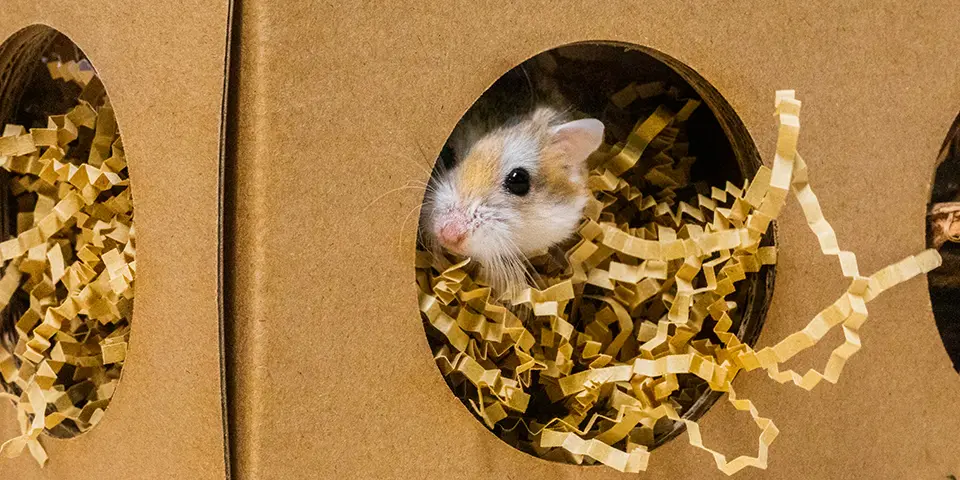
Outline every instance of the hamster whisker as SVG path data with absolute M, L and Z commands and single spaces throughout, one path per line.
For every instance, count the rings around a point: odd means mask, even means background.
M 403 241 L 404 237 L 403 233 L 405 229 L 405 226 L 412 214 L 416 212 L 423 207 L 424 204 L 418 204 L 405 215 L 399 231 L 398 238 L 398 249 L 401 253 L 403 250 Z M 418 225 L 418 236 L 420 230 Z
M 426 189 L 433 187 L 432 185 L 427 183 L 422 180 L 413 179 L 409 179 L 411 180 L 408 180 L 407 184 L 410 184 L 422 187 Z
M 514 246 L 508 237 L 501 237 L 496 240 L 500 247 L 498 250 L 505 253 L 494 256 L 491 260 L 491 282 L 501 293 L 505 297 L 511 298 L 517 294 L 520 287 L 526 283 L 526 277 L 527 271 L 521 262 L 517 254 L 519 250 L 514 251 Z
M 382 200 L 389 195 L 405 190 L 413 189 L 418 190 L 423 190 L 425 189 L 429 192 L 434 192 L 435 187 L 430 187 L 425 185 L 415 184 L 410 184 L 416 182 L 415 180 L 411 180 L 404 185 L 390 190 L 380 195 L 370 202 L 361 210 L 361 214 L 378 202 Z
M 442 249 L 437 240 L 431 235 L 424 235 L 425 231 L 423 227 L 424 220 L 423 216 L 425 212 L 429 213 L 435 206 L 435 201 L 432 199 L 427 199 L 422 204 L 419 216 L 416 234 L 416 238 L 419 245 L 436 257 L 442 254 Z
M 387 153 L 391 155 L 395 158 L 403 159 L 412 163 L 421 171 L 427 174 L 427 178 L 429 178 L 433 175 L 430 167 L 418 161 L 413 157 L 394 151 L 388 151 Z
M 426 154 L 422 146 L 419 142 L 415 142 L 421 157 L 430 169 L 431 170 L 435 170 L 439 169 L 440 173 L 446 173 L 446 168 L 443 161 L 438 157 L 431 160 Z M 432 171 L 431 176 L 438 172 Z
M 506 238 L 509 247 L 511 247 L 515 261 L 523 268 L 525 278 L 529 281 L 531 286 L 541 288 L 540 282 L 542 280 L 530 260 L 524 255 L 520 249 L 512 239 Z

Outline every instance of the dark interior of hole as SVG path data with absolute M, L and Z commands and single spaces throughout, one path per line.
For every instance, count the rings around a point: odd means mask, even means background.
M 560 48 L 550 52 L 558 64 L 556 75 L 558 85 L 564 96 L 582 112 L 603 121 L 608 130 L 607 140 L 625 137 L 636 121 L 651 115 L 658 105 L 640 101 L 633 102 L 625 116 L 608 107 L 610 96 L 619 91 L 632 82 L 639 84 L 662 81 L 669 87 L 677 87 L 681 98 L 701 98 L 700 94 L 675 70 L 661 61 L 639 50 L 607 45 L 584 44 Z M 722 187 L 727 180 L 740 186 L 747 176 L 752 176 L 756 169 L 745 168 L 739 163 L 729 138 L 718 121 L 716 113 L 706 106 L 700 106 L 687 122 L 690 137 L 696 139 L 690 143 L 690 154 L 699 158 L 691 170 L 692 182 L 704 181 Z M 497 82 L 524 83 L 510 78 L 523 76 L 519 69 L 513 69 Z M 658 97 L 666 105 L 676 111 L 683 106 L 684 101 Z M 449 162 L 449 149 L 444 147 L 443 159 Z M 678 191 L 680 199 L 690 192 Z
M 761 163 L 752 140 L 737 116 L 716 90 L 689 68 L 668 57 L 656 58 L 644 51 L 617 45 L 582 44 L 549 51 L 558 64 L 554 75 L 564 96 L 582 112 L 603 121 L 608 130 L 607 142 L 611 144 L 624 139 L 638 120 L 646 119 L 661 103 L 676 111 L 683 105 L 683 101 L 661 95 L 650 101 L 637 100 L 624 113 L 608 107 L 610 97 L 632 82 L 639 84 L 660 81 L 679 90 L 677 97 L 681 99 L 693 98 L 705 101 L 687 121 L 690 155 L 698 157 L 691 171 L 691 185 L 701 182 L 722 188 L 727 180 L 741 187 L 744 179 L 753 177 Z M 742 307 L 732 312 L 733 330 L 747 344 L 754 345 L 759 335 L 773 288 L 773 268 L 765 268 L 752 277 L 747 288 L 739 287 L 731 299 Z M 682 416 L 695 420 L 708 410 L 723 394 L 710 391 L 705 382 L 693 375 L 678 375 L 680 389 L 690 386 L 696 386 L 698 397 L 687 402 Z M 544 392 L 534 388 L 529 391 L 531 399 L 526 416 L 543 422 L 566 414 L 564 407 L 549 400 Z M 655 428 L 655 447 L 683 432 L 683 424 L 664 419 Z M 718 341 L 713 331 L 713 320 L 707 319 L 698 337 Z M 694 200 L 698 191 L 693 186 L 677 191 L 679 200 Z M 461 399 L 470 398 L 464 390 L 466 385 L 454 385 L 448 376 L 448 383 Z M 433 346 L 442 344 L 443 338 L 431 328 L 426 327 Z M 519 69 L 513 69 L 497 82 L 505 82 L 520 79 Z M 494 432 L 510 443 L 511 432 L 498 424 Z M 772 225 L 762 243 L 765 247 L 774 244 L 774 228 Z M 440 161 L 452 162 L 449 148 L 445 147 Z
M 641 51 L 602 45 L 577 45 L 563 49 L 577 52 L 569 57 L 557 55 L 560 86 L 566 96 L 583 112 L 600 119 L 610 128 L 616 128 L 615 135 L 620 138 L 624 138 L 637 119 L 645 118 L 654 112 L 657 105 L 641 101 L 634 102 L 627 110 L 628 115 L 623 119 L 613 109 L 607 109 L 609 97 L 626 86 L 631 81 L 640 84 L 664 80 L 667 86 L 679 88 L 680 98 L 701 98 L 690 84 L 674 70 L 659 60 Z M 738 165 L 735 154 L 727 137 L 712 110 L 703 107 L 696 110 L 687 122 L 690 139 L 690 154 L 699 158 L 692 169 L 693 182 L 705 180 L 721 187 L 726 180 L 740 185 L 745 178 Z M 683 105 L 682 101 L 658 98 L 675 112 Z
M 954 365 L 955 370 L 960 372 L 960 243 L 948 241 L 938 248 L 943 260 L 942 266 L 928 273 L 928 283 L 934 317 L 945 348 Z M 936 171 L 928 212 L 936 205 L 960 201 L 960 117 L 958 117 L 948 135 L 941 154 L 941 162 Z M 933 245 L 932 228 L 928 228 L 928 244 Z

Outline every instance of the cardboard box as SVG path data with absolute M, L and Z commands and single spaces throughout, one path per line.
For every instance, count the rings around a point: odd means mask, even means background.
M 857 253 L 864 274 L 924 249 L 925 212 L 938 151 L 960 106 L 960 41 L 954 33 L 960 13 L 951 3 L 798 2 L 774 6 L 766 2 L 712 3 L 659 1 L 462 3 L 406 2 L 324 5 L 301 2 L 244 2 L 241 7 L 234 166 L 228 175 L 232 243 L 229 340 L 234 392 L 230 399 L 234 471 L 243 478 L 464 478 L 475 479 L 638 478 L 606 469 L 551 463 L 512 449 L 493 435 L 450 393 L 434 364 L 417 311 L 413 270 L 414 218 L 402 229 L 405 216 L 421 202 L 422 190 L 405 190 L 367 209 L 370 200 L 411 180 L 422 181 L 456 122 L 478 96 L 503 73 L 536 53 L 572 42 L 607 39 L 649 47 L 681 61 L 707 79 L 737 111 L 768 166 L 772 159 L 777 125 L 772 115 L 775 89 L 795 88 L 804 104 L 800 146 L 825 211 L 844 247 Z M 771 381 L 761 372 L 742 374 L 735 387 L 781 428 L 766 471 L 746 469 L 737 478 L 941 478 L 960 474 L 960 376 L 953 370 L 936 328 L 924 279 L 914 279 L 870 303 L 870 318 L 862 330 L 863 350 L 849 362 L 839 383 L 807 392 Z M 768 346 L 798 329 L 846 288 L 834 259 L 823 256 L 792 198 L 780 220 L 780 255 L 773 301 L 757 346 Z M 757 430 L 747 415 L 718 404 L 701 420 L 705 443 L 733 456 L 755 454 Z M 654 452 L 645 478 L 723 478 L 709 455 L 688 445 L 683 434 Z M 822 366 L 836 337 L 796 364 Z
M 4 2 L 0 25 L 0 71 L 18 70 L 26 61 L 39 62 L 39 48 L 53 31 L 48 25 L 67 35 L 86 53 L 103 80 L 116 113 L 129 161 L 139 250 L 135 308 L 130 347 L 120 384 L 102 422 L 88 433 L 69 439 L 42 438 L 52 461 L 42 471 L 28 454 L 0 461 L 0 477 L 21 479 L 60 478 L 146 478 L 223 479 L 228 471 L 224 408 L 220 300 L 221 156 L 228 15 L 228 2 L 185 2 L 164 1 L 125 6 L 102 2 L 13 1 Z M 5 401 L 0 406 L 0 440 L 19 435 L 13 407 Z M 0 75 L 0 104 L 13 108 L 17 102 L 13 88 L 19 77 Z
M 538 2 L 446 5 L 433 2 L 330 4 L 252 1 L 239 4 L 160 1 L 120 7 L 103 2 L 76 4 L 16 1 L 3 6 L 0 39 L 34 23 L 50 24 L 75 40 L 101 74 L 117 112 L 131 164 L 140 252 L 133 332 L 123 380 L 101 426 L 72 440 L 44 439 L 53 460 L 41 471 L 29 457 L 0 461 L 0 476 L 12 478 L 225 478 L 232 470 L 237 478 L 637 478 L 606 469 L 547 462 L 518 451 L 496 438 L 452 395 L 433 362 L 416 306 L 412 241 L 416 223 L 403 218 L 422 201 L 422 191 L 406 190 L 369 209 L 370 200 L 411 180 L 426 180 L 431 163 L 461 115 L 502 73 L 541 51 L 574 42 L 605 39 L 645 46 L 667 54 L 697 71 L 733 106 L 768 165 L 777 131 L 771 114 L 774 90 L 794 87 L 805 104 L 800 145 L 824 208 L 845 247 L 856 252 L 866 273 L 923 249 L 926 206 L 939 147 L 960 107 L 960 42 L 954 34 L 960 14 L 949 1 L 877 6 L 865 1 L 768 6 L 766 1 L 732 5 L 695 2 Z M 767 471 L 746 469 L 738 478 L 940 478 L 960 474 L 960 376 L 952 369 L 936 329 L 924 280 L 912 280 L 870 303 L 871 318 L 861 331 L 865 348 L 849 363 L 840 382 L 808 393 L 772 382 L 760 372 L 741 375 L 735 386 L 781 428 Z M 795 331 L 846 287 L 833 260 L 823 257 L 792 200 L 779 222 L 781 247 L 774 298 L 757 346 L 768 346 Z M 723 478 L 707 453 L 689 447 L 683 434 L 654 452 L 646 478 Z M 755 453 L 756 430 L 747 416 L 717 404 L 701 421 L 707 444 L 734 455 Z M 12 408 L 0 407 L 0 439 L 16 435 Z M 225 59 L 231 59 L 227 131 L 223 136 Z M 239 19 L 229 44 L 230 14 Z M 226 254 L 220 270 L 221 227 Z M 220 209 L 221 184 L 226 186 L 223 216 Z

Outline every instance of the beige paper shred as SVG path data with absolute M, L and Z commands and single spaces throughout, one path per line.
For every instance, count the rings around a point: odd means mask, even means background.
M 0 283 L 0 303 L 15 320 L 15 329 L 0 336 L 0 374 L 7 398 L 15 402 L 22 434 L 0 444 L 0 454 L 11 458 L 27 450 L 42 466 L 48 458 L 40 442 L 40 433 L 53 429 L 69 434 L 87 431 L 99 422 L 114 392 L 127 354 L 136 270 L 133 213 L 125 155 L 116 122 L 101 84 L 86 61 L 50 62 L 47 68 L 53 78 L 75 83 L 83 88 L 74 107 L 63 115 L 50 116 L 46 129 L 6 125 L 0 138 L 0 154 L 19 208 L 16 236 L 0 243 L 0 256 L 6 265 Z
M 767 468 L 768 448 L 780 432 L 771 420 L 762 416 L 749 400 L 737 397 L 730 383 L 740 371 L 764 369 L 772 379 L 810 390 L 822 380 L 836 383 L 845 364 L 861 347 L 858 331 L 867 319 L 866 304 L 885 290 L 941 265 L 937 251 L 928 249 L 868 276 L 861 275 L 854 253 L 842 249 L 811 188 L 807 168 L 797 151 L 800 103 L 791 91 L 778 91 L 775 105 L 780 130 L 772 168 L 764 167 L 742 187 L 729 183 L 713 186 L 690 203 L 677 200 L 675 190 L 688 184 L 692 158 L 687 156 L 685 122 L 700 102 L 689 100 L 675 113 L 663 105 L 637 124 L 626 141 L 592 155 L 589 185 L 597 197 L 587 207 L 577 243 L 566 252 L 570 265 L 566 270 L 537 269 L 546 288 L 530 288 L 503 304 L 476 278 L 478 266 L 466 259 L 432 258 L 418 251 L 418 280 L 420 307 L 435 349 L 436 362 L 451 386 L 485 423 L 512 445 L 545 458 L 580 463 L 600 463 L 625 473 L 646 470 L 657 422 L 664 418 L 685 424 L 690 444 L 712 455 L 719 470 L 730 475 L 746 467 Z M 776 249 L 759 245 L 771 221 L 777 218 L 791 191 L 799 203 L 824 255 L 835 256 L 850 284 L 845 294 L 814 317 L 803 330 L 757 352 L 730 331 L 741 307 L 736 302 L 737 285 L 776 260 Z M 760 431 L 758 455 L 729 459 L 704 443 L 698 424 L 681 416 L 703 390 L 689 379 L 698 379 L 713 391 L 726 392 L 728 401 L 738 410 L 748 412 Z M 814 346 L 836 327 L 842 328 L 844 339 L 821 370 L 810 369 L 802 375 L 781 366 L 799 353 Z M 666 90 L 663 83 L 627 86 L 610 99 L 617 108 Z M 546 420 L 530 405 L 548 406 L 556 414 Z M 708 327 L 720 343 L 697 336 Z

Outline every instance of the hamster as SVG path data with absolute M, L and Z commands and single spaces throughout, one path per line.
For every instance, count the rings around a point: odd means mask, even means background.
M 597 118 L 575 119 L 559 92 L 534 64 L 527 62 L 504 75 L 469 110 L 454 129 L 428 183 L 421 215 L 421 240 L 428 250 L 442 249 L 478 261 L 483 268 L 483 281 L 508 298 L 527 285 L 529 256 L 542 252 L 572 236 L 581 221 L 584 207 L 589 199 L 587 159 L 603 142 L 604 126 Z

